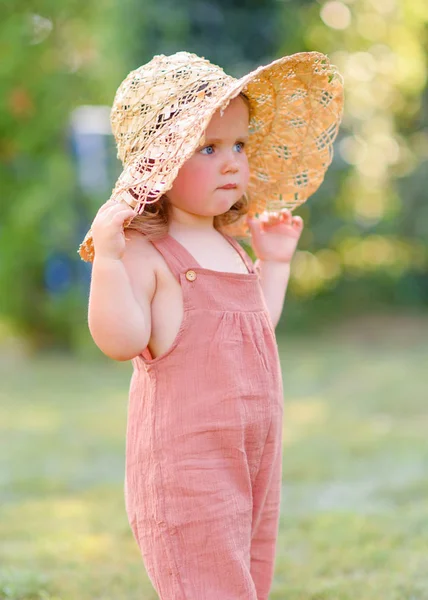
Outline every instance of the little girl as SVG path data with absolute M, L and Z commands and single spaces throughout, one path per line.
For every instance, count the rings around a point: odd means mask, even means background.
M 307 73 L 318 74 L 325 88 L 334 67 L 317 71 L 322 55 L 310 52 L 283 59 L 238 81 L 228 77 L 221 69 L 191 54 L 179 53 L 170 57 L 159 56 L 129 75 L 118 91 L 112 113 L 113 128 L 125 169 L 111 199 L 100 208 L 80 249 L 82 257 L 93 262 L 88 324 L 95 343 L 106 355 L 119 361 L 133 360 L 128 412 L 125 495 L 128 518 L 151 581 L 161 600 L 267 600 L 273 577 L 281 498 L 283 396 L 282 376 L 274 330 L 280 318 L 292 260 L 304 223 L 283 207 L 260 201 L 260 182 L 273 184 L 270 201 L 278 199 L 278 192 L 297 194 L 277 157 L 266 163 L 266 137 L 273 134 L 270 146 L 280 147 L 281 161 L 292 166 L 296 150 L 305 148 L 308 153 L 306 192 L 330 163 L 317 163 L 310 154 L 309 136 L 287 138 L 282 122 L 274 123 L 286 105 L 284 95 L 294 89 L 290 74 L 301 73 L 300 87 L 308 93 Z M 248 224 L 256 265 L 229 231 L 242 232 Z M 340 84 L 327 88 L 337 106 L 328 126 L 337 126 L 340 119 Z M 276 104 L 269 99 L 263 80 L 278 84 L 289 76 L 290 86 L 277 86 Z M 321 116 L 312 123 L 316 137 L 325 130 Z M 331 160 L 332 129 L 325 150 Z M 293 118 L 307 117 L 307 106 Z M 252 218 L 256 210 L 264 209 L 261 219 Z M 303 195 L 293 197 L 296 204 L 303 202 Z

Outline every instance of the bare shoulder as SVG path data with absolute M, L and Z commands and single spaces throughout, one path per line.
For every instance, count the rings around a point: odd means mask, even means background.
M 147 257 L 150 255 L 155 255 L 155 251 L 154 246 L 150 242 L 146 235 L 134 229 L 125 229 L 126 252 L 137 253 L 144 253 Z

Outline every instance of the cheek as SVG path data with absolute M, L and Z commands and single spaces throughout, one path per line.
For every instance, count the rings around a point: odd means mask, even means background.
M 241 166 L 241 172 L 242 182 L 244 187 L 247 188 L 249 181 L 250 175 L 250 171 L 247 157 L 245 155 L 245 157 Z
M 203 164 L 196 165 L 190 164 L 184 164 L 181 168 L 173 184 L 172 191 L 181 197 L 191 197 L 201 191 L 209 187 L 209 173 Z

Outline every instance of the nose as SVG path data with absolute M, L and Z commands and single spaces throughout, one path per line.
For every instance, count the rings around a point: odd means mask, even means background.
M 228 153 L 227 153 L 222 164 L 221 172 L 224 173 L 236 173 L 239 169 L 239 165 L 236 154 L 232 152 Z

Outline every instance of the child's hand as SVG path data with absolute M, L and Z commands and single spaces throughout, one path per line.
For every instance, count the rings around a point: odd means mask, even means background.
M 96 257 L 100 257 L 120 260 L 124 254 L 125 248 L 125 244 L 124 225 L 129 223 L 135 215 L 134 210 L 128 205 L 123 202 L 114 202 L 110 199 L 99 209 L 91 227 L 95 253 Z
M 264 213 L 258 218 L 251 219 L 247 217 L 247 222 L 249 226 L 252 237 L 252 246 L 258 259 L 262 261 L 273 261 L 290 263 L 296 249 L 298 241 L 303 229 L 303 220 L 298 216 L 292 217 L 291 212 L 287 209 L 283 209 L 278 213 Z

